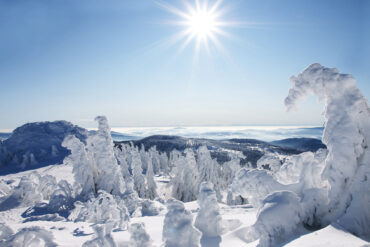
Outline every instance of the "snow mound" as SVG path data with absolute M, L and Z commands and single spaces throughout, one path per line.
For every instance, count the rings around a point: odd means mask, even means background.
M 61 164 L 63 160 L 70 152 L 65 148 L 60 145 L 67 135 L 73 135 L 83 142 L 86 140 L 88 131 L 65 121 L 55 121 L 53 122 L 42 122 L 28 123 L 15 129 L 10 137 L 2 142 L 0 149 L 0 167 L 9 166 L 11 171 L 18 170 L 31 169 L 52 164 Z
M 20 231 L 13 235 L 8 238 L 3 246 L 8 247 L 26 247 L 30 246 L 35 247 L 51 247 L 56 246 L 58 245 L 53 242 L 53 237 L 52 233 L 41 228 L 36 226 L 32 227 L 26 228 L 24 228 L 20 230 Z

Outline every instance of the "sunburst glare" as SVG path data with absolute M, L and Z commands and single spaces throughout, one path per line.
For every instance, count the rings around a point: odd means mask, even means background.
M 195 0 L 192 5 L 189 1 L 184 1 L 183 9 L 180 9 L 162 2 L 157 2 L 159 6 L 176 15 L 179 19 L 170 23 L 181 26 L 185 29 L 175 35 L 174 40 L 177 41 L 184 41 L 180 49 L 180 53 L 190 42 L 195 41 L 195 49 L 196 55 L 200 52 L 200 48 L 203 47 L 209 52 L 210 46 L 212 46 L 219 50 L 224 50 L 219 40 L 219 36 L 226 36 L 228 35 L 223 28 L 234 24 L 227 22 L 222 18 L 224 13 L 221 9 L 222 0 L 218 0 L 211 4 L 206 0 Z

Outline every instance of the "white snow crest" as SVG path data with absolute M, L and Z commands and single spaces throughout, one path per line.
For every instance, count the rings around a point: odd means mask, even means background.
M 285 101 L 288 110 L 294 108 L 297 102 L 305 97 L 310 93 L 317 95 L 321 99 L 325 99 L 325 128 L 323 136 L 323 141 L 327 146 L 329 152 L 325 161 L 325 171 L 322 173 L 323 179 L 328 180 L 330 186 L 329 193 L 329 211 L 325 218 L 327 224 L 341 217 L 341 221 L 347 229 L 361 236 L 370 237 L 370 182 L 369 178 L 370 172 L 370 153 L 369 149 L 370 141 L 370 111 L 367 101 L 363 96 L 355 84 L 355 79 L 350 75 L 344 74 L 340 74 L 338 70 L 324 67 L 319 64 L 312 64 L 299 75 L 291 78 L 293 85 Z

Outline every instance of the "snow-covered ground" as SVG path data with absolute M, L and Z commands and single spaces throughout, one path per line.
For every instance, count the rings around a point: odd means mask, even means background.
M 15 232 L 24 227 L 39 226 L 49 231 L 53 234 L 55 243 L 59 246 L 82 246 L 83 243 L 93 238 L 93 224 L 84 222 L 76 222 L 64 220 L 60 221 L 44 221 L 40 220 L 28 222 L 22 222 L 26 219 L 20 215 L 29 207 L 22 207 L 0 212 L 0 221 L 8 226 Z M 222 234 L 220 239 L 206 241 L 202 246 L 258 246 L 258 240 L 247 244 L 244 238 L 247 228 L 255 223 L 257 212 L 251 205 L 243 205 L 229 206 L 225 204 L 219 204 L 222 217 L 222 225 L 225 229 Z M 330 225 L 317 231 L 310 232 L 295 239 L 288 241 L 284 246 L 294 247 L 311 246 L 336 247 L 341 246 L 345 247 L 349 246 L 358 247 L 370 246 L 370 243 L 363 240 L 347 232 L 340 227 L 335 225 Z M 147 232 L 153 241 L 153 246 L 163 246 L 162 234 L 165 211 L 161 215 L 153 216 L 135 217 L 131 218 L 130 223 L 144 222 Z M 67 179 L 70 183 L 74 182 L 71 165 L 52 165 L 36 170 L 42 175 L 50 175 L 55 176 L 57 180 Z M 124 231 L 113 231 L 112 235 L 118 246 L 128 246 L 130 241 L 130 233 L 125 229 Z M 158 192 L 160 196 L 169 197 L 166 194 L 169 178 L 157 175 L 155 180 L 158 186 Z M 8 181 L 13 180 L 15 184 L 22 176 L 26 176 L 34 171 L 26 171 L 15 174 L 11 174 L 6 176 L 0 176 L 0 180 Z M 190 211 L 195 219 L 196 215 L 199 210 L 199 204 L 195 201 L 185 203 L 185 208 Z

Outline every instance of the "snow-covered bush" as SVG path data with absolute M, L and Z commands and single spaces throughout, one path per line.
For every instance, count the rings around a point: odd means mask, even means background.
M 154 201 L 146 199 L 147 200 L 143 200 L 141 204 L 142 210 L 142 216 L 149 216 L 162 215 L 165 210 L 165 208 L 163 204 L 157 201 Z
M 213 184 L 209 182 L 204 182 L 200 185 L 200 189 L 198 199 L 198 203 L 200 207 L 199 211 L 196 217 L 195 223 L 195 227 L 199 229 L 202 232 L 203 236 L 210 237 L 214 237 L 222 235 L 222 218 L 220 213 L 220 209 L 218 204 L 216 194 L 213 189 Z
M 35 226 L 31 227 L 22 229 L 15 234 L 9 237 L 3 246 L 6 247 L 24 247 L 29 246 L 46 247 L 50 247 L 57 246 L 54 242 L 52 233 L 39 227 Z
M 33 172 L 28 175 L 21 178 L 19 183 L 8 195 L 1 199 L 0 204 L 0 211 L 7 210 L 16 207 L 23 207 L 32 206 L 37 203 L 42 201 L 43 197 L 39 190 L 39 186 L 40 176 L 37 172 Z
M 130 246 L 133 247 L 151 247 L 152 245 L 152 241 L 148 233 L 146 232 L 144 223 L 134 223 L 129 226 L 130 237 Z
M 167 208 L 168 212 L 165 216 L 162 236 L 166 247 L 196 247 L 200 245 L 200 240 L 201 234 L 198 230 L 194 228 L 192 224 L 193 218 L 190 212 L 184 209 L 184 204 L 180 201 L 170 198 L 167 202 Z
M 75 207 L 71 212 L 68 219 L 72 221 L 80 221 L 93 223 L 98 224 L 104 224 L 108 222 L 112 223 L 114 228 L 126 229 L 129 219 L 128 211 L 124 204 L 123 200 L 104 191 L 99 191 L 97 198 L 94 197 L 84 203 L 79 201 L 75 202 L 74 207 Z
M 370 142 L 370 110 L 367 101 L 356 86 L 354 78 L 350 75 L 344 74 L 340 74 L 337 69 L 328 68 L 324 67 L 319 64 L 312 64 L 300 74 L 291 78 L 293 86 L 284 102 L 288 109 L 294 109 L 298 101 L 304 99 L 308 94 L 312 93 L 318 96 L 320 100 L 325 100 L 325 127 L 323 137 L 323 143 L 328 147 L 328 154 L 325 161 L 325 169 L 322 174 L 324 179 L 328 181 L 329 185 L 328 197 L 329 201 L 328 210 L 323 221 L 327 223 L 332 222 L 338 219 L 345 228 L 358 235 L 370 238 L 370 209 L 369 205 L 370 193 L 370 152 L 369 148 Z
M 112 222 L 107 222 L 104 224 L 97 224 L 93 226 L 94 232 L 94 236 L 95 238 L 86 242 L 81 246 L 85 247 L 115 247 L 117 246 L 112 236 L 111 237 L 111 232 L 114 225 L 114 223 Z
M 41 177 L 40 176 L 39 185 L 39 191 L 42 195 L 44 200 L 49 200 L 51 196 L 56 188 L 57 184 L 56 179 L 54 176 L 49 175 L 45 175 Z
M 71 209 L 73 208 L 73 203 L 74 197 L 72 188 L 69 183 L 65 180 L 61 180 L 58 184 L 56 189 L 55 190 L 52 194 L 49 201 L 48 208 L 50 211 L 56 213 L 56 212 L 61 213 L 61 214 L 66 213 Z

